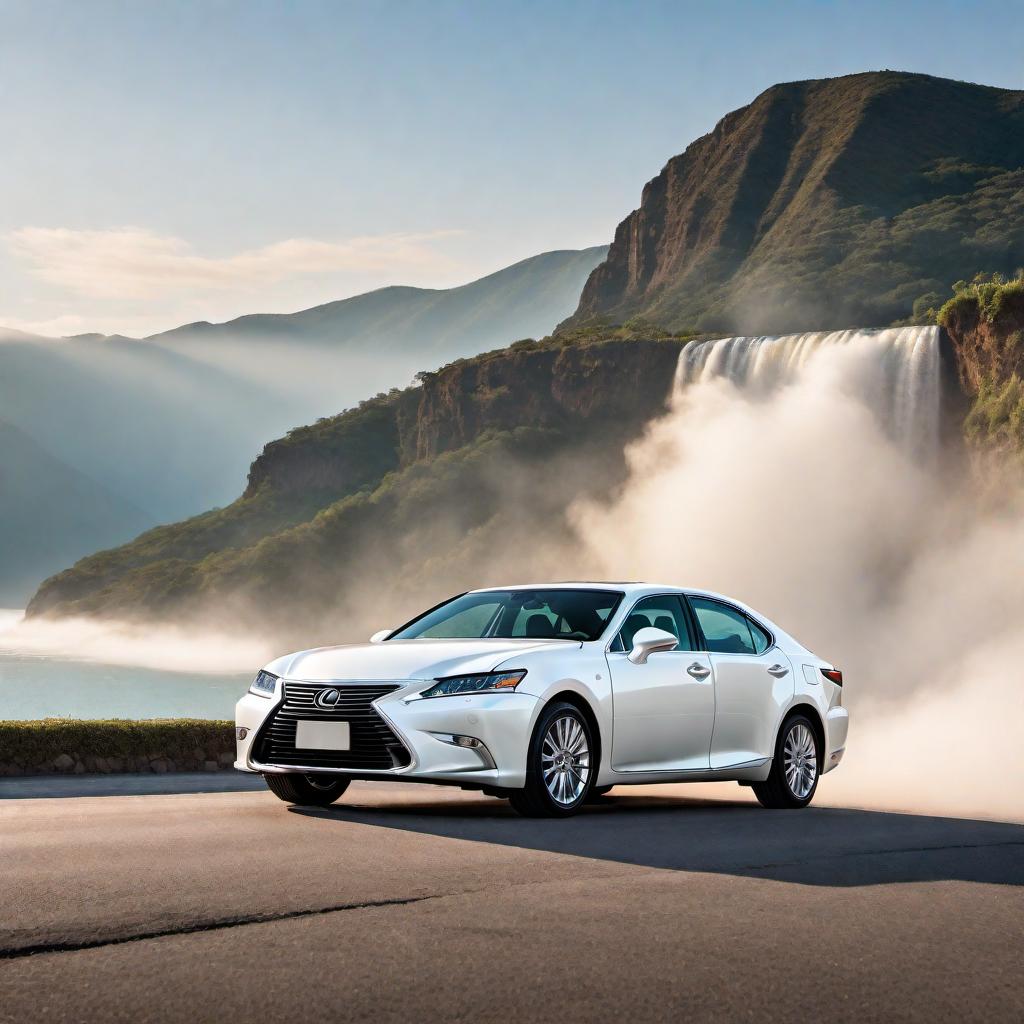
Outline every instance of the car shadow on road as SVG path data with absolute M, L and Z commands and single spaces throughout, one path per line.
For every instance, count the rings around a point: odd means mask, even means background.
M 571 819 L 520 819 L 504 802 L 485 798 L 425 801 L 419 798 L 373 806 L 291 807 L 295 814 L 459 840 L 487 843 L 673 870 L 732 874 L 808 885 L 846 887 L 903 882 L 955 880 L 1018 886 L 1024 885 L 1024 826 L 998 822 L 823 807 L 794 811 L 767 811 L 746 802 L 675 797 L 620 795 L 613 792 Z

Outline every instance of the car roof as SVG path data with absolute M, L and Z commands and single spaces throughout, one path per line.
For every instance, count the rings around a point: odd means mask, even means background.
M 661 593 L 670 592 L 710 594 L 710 592 L 680 586 L 676 584 L 659 584 L 635 581 L 574 580 L 572 581 L 553 581 L 524 584 L 498 585 L 481 588 L 471 591 L 475 593 L 499 590 L 570 589 L 579 589 L 621 591 L 630 594 L 657 592 Z

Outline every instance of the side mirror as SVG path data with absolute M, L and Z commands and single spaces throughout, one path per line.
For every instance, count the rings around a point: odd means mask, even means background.
M 670 651 L 678 647 L 678 638 L 667 631 L 653 627 L 643 627 L 634 636 L 632 649 L 628 655 L 628 659 L 635 664 L 645 664 L 652 653 Z
M 391 634 L 392 630 L 388 629 L 384 629 L 376 632 L 370 637 L 370 643 L 375 644 L 380 643 L 386 639 Z

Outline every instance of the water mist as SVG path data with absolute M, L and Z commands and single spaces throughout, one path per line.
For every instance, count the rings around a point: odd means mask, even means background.
M 967 477 L 943 473 L 939 447 L 940 360 L 936 327 L 767 338 L 736 338 L 692 345 L 683 350 L 670 410 L 628 451 L 629 478 L 609 503 L 580 502 L 569 512 L 582 546 L 607 578 L 640 578 L 716 589 L 752 603 L 845 671 L 852 719 L 848 753 L 842 767 L 822 782 L 820 801 L 930 812 L 1024 818 L 1024 748 L 1018 739 L 1024 723 L 1024 693 L 1016 676 L 1024 641 L 1018 610 L 1024 601 L 1024 522 L 981 511 L 972 501 Z

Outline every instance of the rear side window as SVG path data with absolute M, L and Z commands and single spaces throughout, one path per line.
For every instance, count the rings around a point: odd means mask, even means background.
M 628 652 L 632 649 L 634 636 L 641 628 L 654 627 L 670 633 L 679 639 L 677 650 L 691 651 L 695 649 L 692 638 L 688 620 L 680 599 L 675 594 L 646 598 L 638 602 L 627 618 L 619 635 L 619 640 L 614 649 Z
M 768 646 L 766 635 L 762 631 L 758 641 L 763 646 L 757 651 L 749 620 L 744 614 L 733 608 L 705 598 L 691 597 L 690 601 L 705 638 L 708 650 L 717 653 L 744 654 L 752 655 L 763 652 Z

